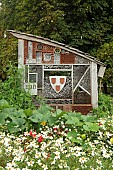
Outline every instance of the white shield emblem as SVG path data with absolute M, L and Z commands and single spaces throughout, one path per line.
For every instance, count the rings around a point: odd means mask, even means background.
M 55 91 L 57 93 L 59 93 L 63 88 L 66 82 L 66 76 L 49 76 L 50 82 L 50 83 L 52 87 Z

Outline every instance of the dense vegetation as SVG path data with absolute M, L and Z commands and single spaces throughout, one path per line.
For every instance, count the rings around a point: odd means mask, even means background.
M 9 61 L 16 65 L 17 63 L 16 59 L 17 55 L 17 42 L 9 36 L 5 39 L 3 38 L 6 33 L 6 30 L 10 29 L 14 29 L 20 31 L 34 34 L 45 37 L 65 43 L 84 51 L 84 52 L 89 53 L 98 58 L 106 64 L 107 68 L 105 76 L 103 82 L 109 85 L 113 85 L 113 50 L 112 46 L 113 42 L 113 0 L 78 0 L 74 1 L 64 0 L 31 0 L 33 1 L 27 0 L 1 0 L 0 15 L 0 58 L 1 62 L 0 69 L 0 76 L 2 80 L 6 79 L 9 74 Z

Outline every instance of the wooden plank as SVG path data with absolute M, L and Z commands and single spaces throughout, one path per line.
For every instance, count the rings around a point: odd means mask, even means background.
M 18 68 L 23 68 L 24 66 L 24 40 L 18 39 Z
M 31 41 L 28 41 L 28 58 L 31 59 L 32 59 L 33 51 L 32 52 L 33 48 L 32 43 Z
M 98 89 L 97 74 L 97 64 L 93 62 L 92 61 L 90 68 L 91 82 L 91 100 L 92 106 L 93 108 L 97 108 L 98 106 Z

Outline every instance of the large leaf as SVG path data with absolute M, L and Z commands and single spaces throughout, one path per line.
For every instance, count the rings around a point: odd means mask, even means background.
M 84 130 L 89 131 L 97 132 L 98 131 L 100 127 L 99 128 L 98 124 L 95 123 L 85 122 L 85 125 L 83 125 Z
M 79 126 L 80 122 L 78 118 L 76 117 L 68 117 L 67 122 L 66 120 L 66 124 L 72 124 L 76 126 Z
M 50 116 L 49 118 L 48 116 L 48 122 L 50 126 L 54 125 L 57 119 L 58 118 L 54 117 Z
M 67 133 L 67 137 L 73 142 L 80 144 L 82 143 L 82 140 L 78 139 L 77 138 L 77 131 L 76 133 L 73 129 L 73 131 Z
M 76 138 L 77 136 L 77 131 L 76 133 L 73 129 L 73 131 L 67 133 L 67 137 L 70 139 L 71 138 Z
M 8 131 L 11 133 L 15 133 L 20 131 L 20 127 L 19 129 L 15 124 L 15 123 L 12 122 L 8 124 L 7 127 Z
M 15 117 L 16 117 L 17 113 L 16 115 L 16 109 L 14 108 L 5 108 L 4 110 L 3 108 L 3 113 L 5 117 L 5 118 L 9 118 L 8 117 L 12 119 Z
M 89 125 L 83 125 L 83 129 L 87 131 L 90 131 L 89 127 L 87 126 Z
M 9 105 L 7 101 L 3 99 L 1 100 L 0 101 L 0 109 L 6 108 L 10 106 Z
M 66 114 L 68 112 L 64 111 L 60 110 L 62 109 L 58 109 L 53 113 L 55 113 L 57 118 L 59 118 Z
M 41 122 L 43 117 L 43 115 L 40 110 L 39 108 L 38 110 L 34 110 L 32 115 L 27 119 L 29 119 L 33 122 L 38 123 L 36 122 Z
M 15 115 L 15 117 L 27 118 L 26 117 L 26 116 L 23 109 L 18 109 L 20 110 L 16 111 L 14 115 Z
M 97 132 L 98 131 L 100 127 L 95 123 L 93 123 L 89 125 L 89 129 L 94 132 Z
M 90 116 L 86 115 L 88 116 L 84 115 L 81 115 L 82 120 L 85 122 L 96 122 L 97 118 L 96 116 Z
M 15 118 L 17 119 L 13 119 L 13 123 L 20 128 L 22 128 L 26 121 L 24 120 L 26 119 L 20 118 Z
M 29 109 L 25 109 L 24 112 L 27 117 L 30 117 L 33 113 L 33 111 L 32 110 L 28 108 Z
M 0 125 L 4 125 L 5 123 L 5 119 L 1 119 L 0 117 Z

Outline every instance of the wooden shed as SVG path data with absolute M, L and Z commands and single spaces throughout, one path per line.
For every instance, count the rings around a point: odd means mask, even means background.
M 69 111 L 70 110 L 74 111 L 75 110 L 80 112 L 86 114 L 93 108 L 98 107 L 98 71 L 97 66 L 101 67 L 101 70 L 105 70 L 104 64 L 95 58 L 79 50 L 58 42 L 42 37 L 24 33 L 13 30 L 9 30 L 10 33 L 18 39 L 18 67 L 24 69 L 24 87 L 27 91 L 29 89 L 31 94 L 35 96 L 43 96 L 46 102 L 50 105 L 56 109 L 58 108 Z

